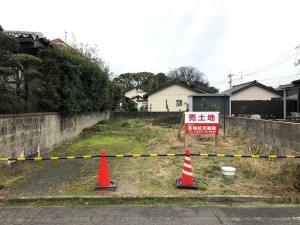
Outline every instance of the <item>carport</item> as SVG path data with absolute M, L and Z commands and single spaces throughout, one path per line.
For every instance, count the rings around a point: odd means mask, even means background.
M 285 85 L 281 85 L 276 89 L 279 91 L 283 91 L 283 119 L 286 119 L 287 117 L 287 109 L 286 111 L 287 106 L 286 102 L 288 99 L 293 100 L 297 100 L 297 112 L 295 113 L 299 114 L 300 112 L 300 79 L 294 81 L 290 84 Z

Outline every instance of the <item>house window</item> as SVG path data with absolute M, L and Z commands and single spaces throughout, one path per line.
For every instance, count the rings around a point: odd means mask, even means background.
M 176 100 L 176 107 L 178 107 L 182 106 L 182 100 Z

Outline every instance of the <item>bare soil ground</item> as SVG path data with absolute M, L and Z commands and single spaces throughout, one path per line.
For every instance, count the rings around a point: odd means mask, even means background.
M 300 192 L 290 191 L 289 186 L 300 178 L 299 165 L 299 159 L 271 159 L 206 157 L 192 156 L 192 162 L 193 176 L 199 180 L 199 190 L 194 191 L 177 189 L 174 181 L 182 175 L 183 157 L 108 158 L 110 178 L 117 181 L 117 191 L 108 193 L 96 193 L 91 191 L 98 178 L 99 159 L 62 160 L 57 161 L 23 162 L 17 162 L 23 164 L 20 171 L 2 179 L 5 189 L 1 192 L 0 196 L 14 197 L 31 196 L 51 196 L 70 195 L 74 196 L 87 195 L 96 195 L 123 196 L 127 195 L 142 196 L 158 196 L 162 195 L 185 196 L 214 195 L 244 195 L 267 196 L 286 196 L 298 202 L 300 198 Z M 149 122 L 135 121 L 131 120 L 119 129 L 107 129 L 100 124 L 93 128 L 92 134 L 80 138 L 72 144 L 55 150 L 50 154 L 55 154 L 55 156 L 84 155 L 94 154 L 105 148 L 108 154 L 161 153 L 185 153 L 183 137 L 178 138 L 179 126 L 154 126 Z M 214 135 L 194 135 L 188 137 L 188 145 L 192 153 L 259 154 L 267 155 L 273 153 L 262 148 L 244 136 L 236 133 L 225 133 L 222 129 L 218 137 L 218 143 L 216 147 Z M 221 173 L 221 166 L 232 166 L 237 169 L 235 179 L 231 180 L 224 179 Z M 138 126 L 135 124 L 143 124 Z

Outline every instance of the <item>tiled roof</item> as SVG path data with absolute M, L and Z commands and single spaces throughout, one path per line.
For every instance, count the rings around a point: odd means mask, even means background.
M 70 45 L 65 42 L 61 39 L 59 38 L 57 38 L 50 41 L 55 44 L 60 45 L 67 47 L 72 47 Z
M 267 90 L 274 93 L 279 94 L 274 88 L 266 86 L 260 83 L 255 80 L 247 83 L 246 83 L 238 85 L 233 86 L 233 87 L 222 92 L 220 93 L 227 94 L 234 94 L 238 92 L 246 89 L 253 86 L 258 86 Z
M 18 38 L 19 42 L 21 43 L 32 42 L 38 42 L 42 43 L 47 46 L 48 45 L 50 44 L 50 41 L 44 37 L 44 35 L 40 32 L 21 31 L 17 31 L 5 30 L 4 33 L 15 37 Z
M 58 38 L 51 40 L 51 42 L 58 43 L 58 42 L 61 43 L 65 43 L 62 39 Z
M 159 91 L 169 87 L 175 84 L 180 86 L 191 90 L 197 93 L 201 93 L 205 94 L 206 92 L 197 88 L 193 88 L 191 87 L 176 81 L 172 81 L 174 82 L 171 82 L 161 87 L 159 87 L 159 88 L 149 92 L 144 96 L 148 96 L 147 97 L 157 92 L 159 92 Z
M 43 34 L 41 32 L 37 32 L 21 31 L 11 31 L 9 30 L 7 31 L 8 30 L 4 31 L 4 33 L 14 36 L 17 38 L 22 38 L 20 37 L 29 38 L 34 38 L 32 39 L 36 40 L 40 38 L 45 38 Z
M 296 80 L 291 83 L 294 85 L 300 85 L 300 79 Z
M 283 91 L 285 89 L 289 89 L 300 86 L 300 79 L 296 80 L 295 80 L 288 84 L 282 85 L 278 85 L 280 86 L 275 89 L 278 91 Z
M 132 87 L 125 90 L 125 93 L 132 90 L 136 89 L 136 90 L 140 89 L 142 91 L 147 92 L 145 90 L 137 86 L 138 87 Z

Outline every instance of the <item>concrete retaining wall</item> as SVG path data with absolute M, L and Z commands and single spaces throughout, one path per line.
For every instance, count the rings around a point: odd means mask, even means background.
M 245 133 L 246 137 L 251 138 L 263 146 L 267 148 L 272 150 L 278 154 L 300 154 L 300 123 L 294 123 L 277 121 L 263 120 L 259 120 L 246 118 L 236 117 L 225 117 L 225 121 L 226 131 L 230 131 L 242 133 Z M 220 122 L 223 126 L 223 118 L 221 118 Z
M 19 157 L 32 155 L 37 153 L 38 151 L 45 152 L 53 148 L 72 140 L 78 136 L 84 128 L 91 126 L 102 120 L 109 119 L 110 113 L 108 112 L 95 112 L 93 113 L 85 114 L 64 118 L 57 113 L 14 114 L 10 115 L 0 115 L 0 157 Z
M 163 112 L 158 113 L 152 112 L 102 112 L 100 113 L 93 113 L 64 118 L 57 113 L 16 114 L 10 115 L 0 115 L 0 157 L 18 157 L 27 156 L 35 154 L 39 151 L 44 152 L 51 150 L 53 148 L 66 143 L 72 140 L 78 136 L 84 128 L 92 126 L 101 120 L 119 118 L 158 118 L 174 114 L 178 114 L 178 112 Z M 247 137 L 251 138 L 263 146 L 272 150 L 279 154 L 300 154 L 300 123 L 291 123 L 276 121 L 262 120 L 258 120 L 246 118 L 234 117 L 225 117 L 227 131 L 245 133 Z M 219 123 L 223 124 L 223 119 L 221 118 Z

